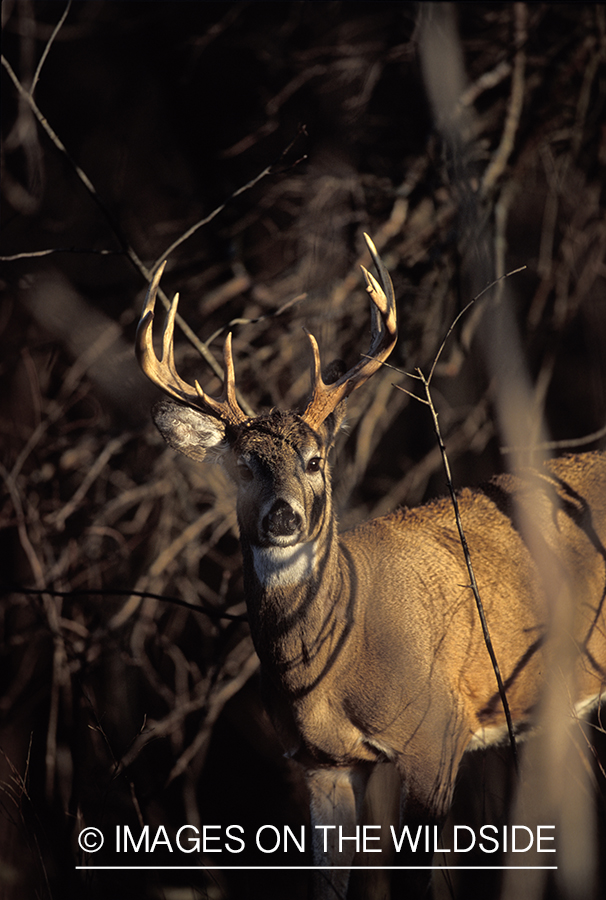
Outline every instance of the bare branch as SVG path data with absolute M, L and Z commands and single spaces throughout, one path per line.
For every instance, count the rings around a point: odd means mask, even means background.
M 33 97 L 37 83 L 40 77 L 43 66 L 49 53 L 55 38 L 61 29 L 69 13 L 72 4 L 72 0 L 68 0 L 66 7 L 51 35 L 42 54 L 32 80 L 32 83 L 29 90 L 29 94 Z

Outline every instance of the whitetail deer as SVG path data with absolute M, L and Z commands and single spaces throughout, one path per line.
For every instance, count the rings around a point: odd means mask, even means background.
M 364 270 L 374 318 L 370 353 L 329 385 L 323 381 L 317 342 L 309 335 L 313 356 L 313 390 L 304 413 L 275 410 L 250 418 L 237 403 L 230 335 L 224 340 L 224 390 L 218 400 L 180 379 L 172 354 L 176 296 L 164 327 L 161 360 L 151 345 L 154 309 L 161 268 L 151 282 L 138 331 L 137 352 L 143 372 L 172 399 L 154 406 L 153 420 L 170 446 L 198 461 L 208 456 L 221 460 L 238 486 L 237 505 L 248 612 L 254 643 L 260 659 L 265 702 L 286 753 L 304 766 L 310 793 L 312 824 L 344 826 L 346 834 L 353 834 L 369 774 L 376 762 L 392 760 L 401 776 L 407 808 L 417 815 L 439 819 L 448 808 L 459 763 L 467 748 L 502 736 L 504 716 L 472 593 L 450 501 L 436 501 L 417 509 L 397 511 L 339 535 L 332 505 L 328 456 L 344 415 L 346 398 L 378 369 L 396 344 L 396 315 L 392 282 L 370 239 L 366 239 L 381 282 Z M 539 698 L 546 608 L 541 580 L 520 529 L 516 509 L 532 503 L 545 554 L 574 587 L 578 607 L 575 640 L 580 649 L 576 699 L 587 706 L 605 684 L 606 648 L 603 604 L 606 586 L 606 464 L 604 455 L 592 453 L 561 459 L 527 475 L 497 477 L 484 489 L 462 490 L 458 500 L 514 723 L 526 724 Z M 347 887 L 348 871 L 325 871 L 315 879 L 315 897 L 344 897 Z M 336 860 L 323 846 L 321 830 L 314 846 L 314 865 L 330 867 Z M 338 865 L 351 866 L 353 849 L 339 855 Z

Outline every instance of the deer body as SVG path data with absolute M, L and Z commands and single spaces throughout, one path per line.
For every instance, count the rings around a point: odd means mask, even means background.
M 440 500 L 415 510 L 397 512 L 336 536 L 333 517 L 326 522 L 325 554 L 318 553 L 315 569 L 296 582 L 261 584 L 247 544 L 246 525 L 242 523 L 246 590 L 253 637 L 261 661 L 267 703 L 287 753 L 306 766 L 356 766 L 388 759 L 398 766 L 411 805 L 438 817 L 447 811 L 459 760 L 466 749 L 504 736 L 504 717 L 472 593 L 450 501 Z M 532 501 L 543 500 L 542 536 L 561 576 L 574 585 L 579 608 L 576 641 L 587 649 L 579 670 L 579 702 L 597 694 L 604 680 L 606 657 L 602 600 L 606 586 L 606 457 L 598 453 L 563 458 L 538 475 L 497 478 L 482 490 L 463 490 L 459 500 L 482 597 L 514 721 L 521 728 L 528 724 L 541 692 L 542 642 L 549 614 L 533 559 L 513 521 L 514 499 L 532 488 Z
M 504 716 L 475 604 L 450 501 L 440 500 L 414 510 L 396 512 L 339 535 L 332 505 L 328 455 L 341 422 L 348 393 L 369 377 L 395 344 L 395 312 L 389 277 L 369 242 L 382 284 L 366 274 L 375 314 L 371 355 L 331 385 L 322 381 L 316 344 L 313 340 L 315 372 L 312 400 L 303 414 L 277 411 L 248 419 L 236 404 L 229 338 L 226 345 L 224 395 L 216 401 L 178 379 L 172 357 L 172 308 L 159 364 L 151 347 L 153 304 L 160 274 L 152 283 L 140 328 L 139 355 L 144 371 L 179 403 L 161 401 L 154 409 L 154 421 L 170 445 L 198 460 L 210 453 L 220 458 L 239 488 L 237 501 L 247 606 L 253 640 L 260 659 L 265 703 L 286 752 L 306 769 L 313 824 L 341 824 L 351 833 L 358 820 L 367 779 L 376 762 L 391 760 L 399 770 L 409 810 L 419 817 L 439 819 L 448 810 L 459 761 L 467 749 L 503 736 Z M 519 524 L 527 510 L 538 524 L 542 557 L 556 577 L 573 586 L 577 610 L 574 640 L 579 647 L 577 698 L 581 704 L 598 695 L 605 681 L 606 647 L 603 601 L 606 588 L 606 456 L 597 453 L 563 458 L 542 471 L 497 478 L 483 489 L 461 491 L 459 502 L 478 583 L 514 722 L 521 728 L 529 721 L 541 692 L 542 644 L 550 613 L 542 579 Z M 345 896 L 348 872 L 337 871 L 315 878 L 316 897 Z M 314 864 L 331 865 L 336 861 L 316 834 Z M 354 851 L 339 856 L 338 865 L 350 865 Z

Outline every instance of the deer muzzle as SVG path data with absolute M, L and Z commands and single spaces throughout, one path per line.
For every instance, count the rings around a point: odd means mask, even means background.
M 262 528 L 265 535 L 271 540 L 281 543 L 284 538 L 290 539 L 299 537 L 301 533 L 303 522 L 300 513 L 295 510 L 288 501 L 281 499 L 277 499 L 262 520 Z M 289 540 L 289 544 L 295 541 Z

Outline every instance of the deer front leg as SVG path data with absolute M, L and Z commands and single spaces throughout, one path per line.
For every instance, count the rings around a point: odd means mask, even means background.
M 351 865 L 356 851 L 356 840 L 342 840 L 342 838 L 354 838 L 361 813 L 366 787 L 371 771 L 370 767 L 312 769 L 306 772 L 306 782 L 309 789 L 312 833 L 312 858 L 314 867 L 326 867 L 312 872 L 311 887 L 311 897 L 315 900 L 345 900 Z

